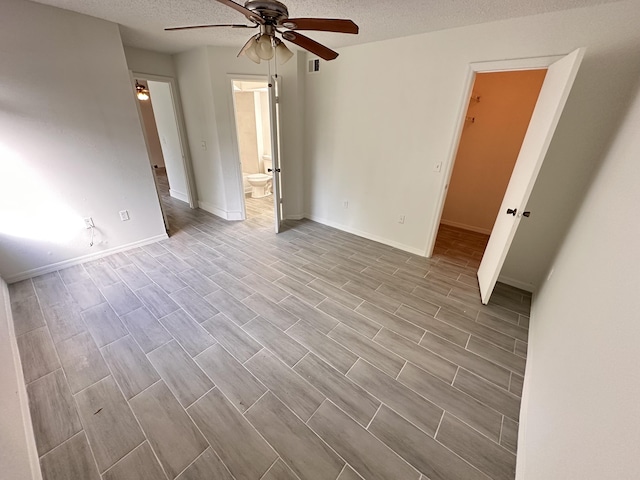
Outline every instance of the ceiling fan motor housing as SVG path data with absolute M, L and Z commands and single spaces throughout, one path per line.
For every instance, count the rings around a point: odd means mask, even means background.
M 245 4 L 245 8 L 246 8 L 256 13 L 264 19 L 268 24 L 275 25 L 284 20 L 289 16 L 287 7 L 282 3 L 276 0 L 248 0 Z M 253 20 L 250 17 L 249 20 Z

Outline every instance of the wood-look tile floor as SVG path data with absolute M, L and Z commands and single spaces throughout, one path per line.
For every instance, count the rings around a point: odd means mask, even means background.
M 500 284 L 491 305 L 481 306 L 475 273 L 487 237 L 447 227 L 441 229 L 435 255 L 429 260 L 309 221 L 290 222 L 287 230 L 276 237 L 268 208 L 244 222 L 227 222 L 163 195 L 173 235 L 167 240 L 11 285 L 10 294 L 38 451 L 45 479 L 167 479 L 306 480 L 513 479 L 520 399 L 526 355 L 530 295 Z

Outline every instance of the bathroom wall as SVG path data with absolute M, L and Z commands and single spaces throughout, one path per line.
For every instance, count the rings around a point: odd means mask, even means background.
M 258 92 L 258 97 L 260 113 L 260 124 L 263 126 L 262 131 L 262 151 L 259 152 L 261 162 L 263 155 L 271 155 L 271 135 L 269 127 L 270 123 L 269 100 L 268 92 Z M 264 167 L 260 169 L 264 172 Z
M 139 104 L 142 118 L 143 127 L 146 134 L 148 144 L 148 148 L 151 165 L 161 167 L 165 167 L 165 164 L 160 141 L 156 125 L 153 106 L 153 99 L 151 99 L 145 101 L 137 100 Z M 147 82 L 143 80 L 137 80 L 141 85 L 148 86 Z
M 444 207 L 441 223 L 487 234 L 491 232 L 521 146 L 547 70 L 518 71 L 476 74 L 472 96 L 480 96 L 480 101 L 470 100 L 466 116 L 474 120 L 465 122 Z
M 236 115 L 236 125 L 240 158 L 243 173 L 251 174 L 260 173 L 259 163 L 258 159 L 260 158 L 258 150 L 256 116 L 255 96 L 253 91 L 234 91 Z

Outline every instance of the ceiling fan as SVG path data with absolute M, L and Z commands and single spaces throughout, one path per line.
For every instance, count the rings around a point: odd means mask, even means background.
M 166 31 L 184 30 L 202 28 L 228 27 L 235 28 L 259 28 L 259 33 L 251 37 L 239 52 L 238 57 L 243 55 L 258 64 L 262 60 L 270 60 L 275 56 L 282 65 L 294 55 L 277 36 L 277 32 L 283 39 L 293 43 L 325 60 L 332 60 L 338 57 L 338 53 L 298 32 L 300 30 L 320 31 L 341 33 L 358 34 L 359 28 L 353 21 L 344 19 L 306 18 L 289 18 L 287 6 L 276 0 L 247 0 L 243 6 L 231 0 L 215 0 L 234 9 L 243 14 L 253 24 L 223 24 L 201 25 L 165 28 Z

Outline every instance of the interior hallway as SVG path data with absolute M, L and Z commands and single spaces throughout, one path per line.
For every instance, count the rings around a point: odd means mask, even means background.
M 258 479 L 343 480 L 368 479 L 513 479 L 520 399 L 525 365 L 530 295 L 500 284 L 491 305 L 481 306 L 475 273 L 486 238 L 443 226 L 433 259 L 426 259 L 309 221 L 290 222 L 288 231 L 276 236 L 264 214 L 243 222 L 227 222 L 162 194 L 172 231 L 168 240 L 11 285 L 10 295 L 37 444 L 45 479 Z

